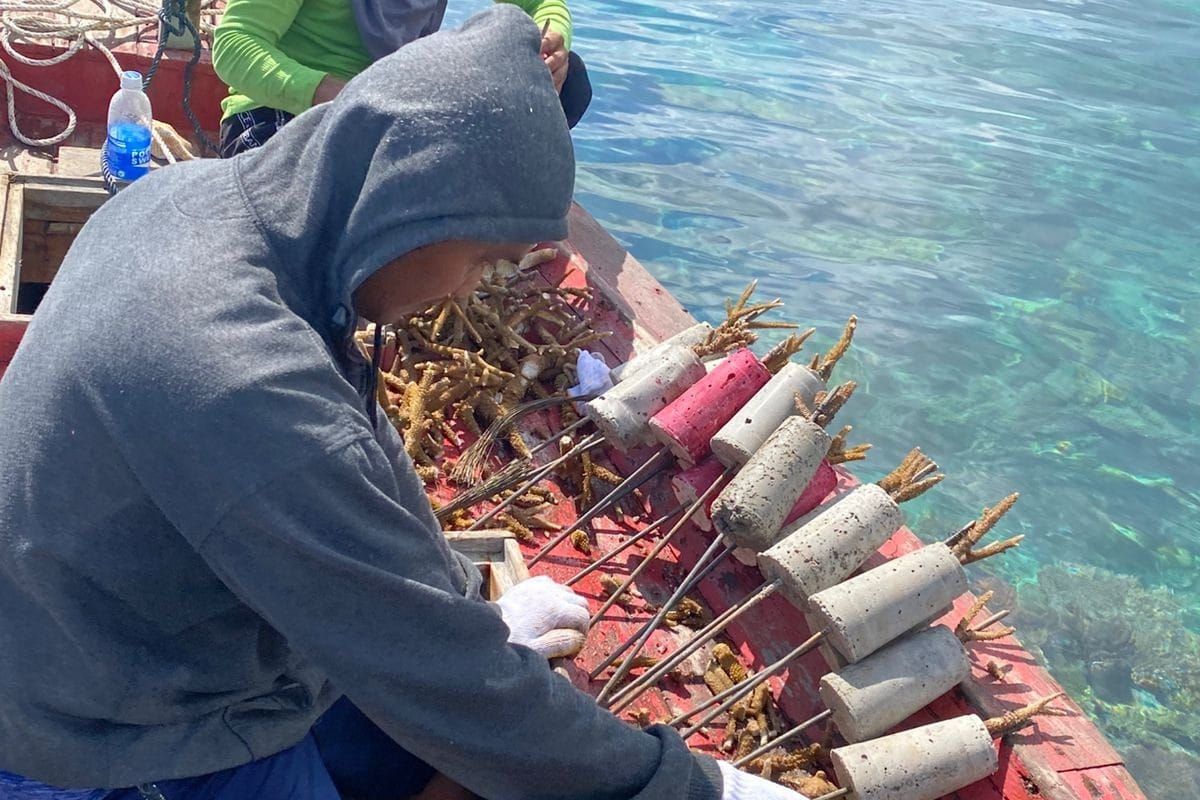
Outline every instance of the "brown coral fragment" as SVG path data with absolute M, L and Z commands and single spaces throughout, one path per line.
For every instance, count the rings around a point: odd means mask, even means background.
M 706 358 L 730 352 L 734 350 L 754 343 L 758 337 L 755 329 L 771 328 L 792 329 L 799 327 L 791 323 L 775 322 L 762 322 L 757 319 L 764 314 L 782 306 L 782 301 L 778 299 L 768 302 L 748 305 L 749 299 L 757 287 L 757 281 L 752 281 L 734 303 L 726 302 L 726 319 L 711 331 L 704 342 L 692 349 L 699 358 Z
M 723 643 L 719 643 L 714 646 L 712 653 L 713 660 L 724 670 L 735 683 L 740 683 L 748 677 L 747 670 L 737 657 L 729 646 Z
M 850 346 L 857 327 L 857 316 L 851 315 L 848 320 L 839 339 L 829 351 L 822 357 L 816 369 L 822 380 L 828 381 L 835 367 L 848 350 Z
M 667 614 L 664 621 L 671 627 L 677 627 L 682 626 L 692 628 L 702 626 L 711 621 L 708 613 L 702 605 L 692 597 L 686 596 Z
M 591 542 L 586 531 L 581 529 L 572 532 L 569 538 L 572 545 L 575 549 L 584 554 L 590 556 L 592 552 Z
M 976 546 L 982 539 L 1014 505 L 1019 498 L 1019 493 L 1012 493 L 990 508 L 984 508 L 979 519 L 969 524 L 951 537 L 951 549 L 963 564 L 973 563 L 1017 547 L 1025 536 L 1020 535 L 976 549 Z
M 872 446 L 871 444 L 864 444 L 853 446 L 848 446 L 847 439 L 853 428 L 849 426 L 845 426 L 833 437 L 826 458 L 833 465 L 864 460 Z
M 529 543 L 534 541 L 534 536 L 532 531 L 519 519 L 513 513 L 503 512 L 496 516 L 496 520 L 504 528 L 513 533 L 520 542 Z
M 757 719 L 750 719 L 742 729 L 738 732 L 736 744 L 733 754 L 733 758 L 738 759 L 750 754 L 759 744 L 761 737 L 761 731 Z
M 804 746 L 785 754 L 776 753 L 765 755 L 750 762 L 750 766 L 761 771 L 769 767 L 774 774 L 781 774 L 798 769 L 803 769 L 813 764 L 822 762 L 828 758 L 828 747 L 820 742 Z
M 809 328 L 802 332 L 790 335 L 768 351 L 761 361 L 769 372 L 773 374 L 777 373 L 802 349 L 804 344 L 815 332 L 815 328 Z
M 631 669 L 646 668 L 654 667 L 660 662 L 660 658 L 644 654 L 640 654 L 632 658 Z M 621 668 L 625 663 L 625 659 L 619 659 L 612 665 L 617 669 Z
M 1067 710 L 1059 708 L 1050 708 L 1049 704 L 1066 693 L 1058 692 L 1040 699 L 1020 708 L 1008 712 L 1001 716 L 985 720 L 985 725 L 989 733 L 994 737 L 999 738 L 1019 730 L 1024 727 L 1037 716 L 1064 716 L 1068 714 Z
M 983 547 L 966 552 L 960 559 L 963 564 L 970 564 L 999 554 L 1011 549 L 1018 547 L 1026 536 L 1022 534 L 1001 541 L 992 543 Z
M 1007 665 L 1002 665 L 994 660 L 989 660 L 986 666 L 986 670 L 987 674 L 997 681 L 1004 682 L 1007 674 L 1012 668 L 1011 664 Z
M 816 405 L 807 416 L 810 421 L 824 428 L 832 422 L 842 407 L 846 404 L 857 388 L 857 383 L 852 380 L 838 386 L 831 392 L 819 392 L 815 399 Z
M 625 480 L 616 473 L 600 464 L 593 464 L 592 473 L 594 478 L 609 484 L 615 487 Z
M 910 483 L 904 486 L 892 495 L 894 501 L 898 503 L 903 503 L 916 498 L 920 496 L 946 478 L 943 474 L 937 474 L 921 480 Z
M 803 770 L 793 770 L 780 775 L 777 782 L 784 786 L 798 792 L 808 798 L 817 798 L 837 790 L 836 786 L 830 782 L 824 771 L 819 771 L 814 774 L 810 774 Z
M 971 623 L 991 599 L 995 594 L 994 590 L 988 590 L 976 598 L 976 599 L 964 614 L 956 626 L 956 632 L 968 630 Z
M 730 676 L 716 663 L 710 663 L 703 675 L 704 682 L 711 692 L 715 695 L 728 690 L 733 687 L 734 682 Z
M 747 719 L 747 707 L 745 699 L 732 707 L 728 712 L 724 739 L 721 745 L 721 749 L 728 753 L 735 747 L 742 724 Z
M 1015 628 L 1005 626 L 990 631 L 985 630 L 1008 615 L 1009 611 L 1005 610 L 991 616 L 976 627 L 972 627 L 974 620 L 994 595 L 994 591 L 990 590 L 979 596 L 956 625 L 955 634 L 964 644 L 973 641 L 989 641 L 1006 637 L 1015 632 Z
M 919 448 L 913 448 L 895 469 L 876 484 L 886 490 L 895 502 L 902 503 L 919 496 L 943 480 L 945 476 L 941 474 L 930 474 L 937 470 L 937 464 L 926 456 Z
M 757 717 L 763 714 L 768 703 L 772 698 L 769 685 L 765 682 L 758 685 L 750 696 L 748 706 L 749 713 Z

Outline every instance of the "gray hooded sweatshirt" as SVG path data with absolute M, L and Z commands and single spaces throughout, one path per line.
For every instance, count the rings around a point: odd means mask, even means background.
M 639 732 L 599 708 L 530 650 L 509 644 L 501 616 L 477 595 L 478 575 L 449 551 L 394 430 L 372 427 L 367 409 L 371 371 L 352 345 L 351 292 L 385 262 L 428 243 L 457 238 L 504 242 L 562 238 L 573 184 L 573 155 L 561 109 L 539 52 L 539 30 L 520 9 L 504 4 L 472 19 L 460 30 L 419 40 L 361 73 L 336 100 L 300 115 L 263 147 L 228 161 L 205 160 L 173 166 L 140 180 L 100 208 L 78 236 L 0 385 L 0 769 L 62 787 L 116 787 L 212 772 L 268 756 L 295 744 L 343 692 L 401 746 L 488 800 L 555 798 L 716 798 L 721 785 L 714 761 L 690 754 L 676 734 L 662 727 Z

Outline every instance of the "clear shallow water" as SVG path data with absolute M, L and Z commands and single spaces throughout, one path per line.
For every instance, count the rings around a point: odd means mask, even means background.
M 1020 553 L 971 569 L 1018 607 L 1022 636 L 1109 732 L 1152 797 L 1192 797 L 1200 780 L 1200 311 L 1200 8 L 1196 0 L 807 2 L 678 0 L 668 3 L 573 0 L 577 48 L 589 66 L 597 94 L 590 114 L 576 131 L 579 200 L 700 318 L 720 319 L 722 302 L 757 276 L 762 296 L 783 296 L 791 316 L 820 330 L 814 346 L 827 347 L 851 312 L 861 319 L 855 348 L 838 377 L 859 379 L 860 390 L 843 415 L 875 449 L 860 474 L 875 478 L 917 443 L 940 462 L 949 479 L 907 511 L 913 528 L 927 539 L 950 532 L 1014 488 L 1024 493 L 1005 530 L 1030 534 Z M 456 20 L 480 3 L 451 8 Z

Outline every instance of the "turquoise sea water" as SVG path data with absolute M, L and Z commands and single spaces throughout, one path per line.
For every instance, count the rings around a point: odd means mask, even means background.
M 875 449 L 859 473 L 876 478 L 916 444 L 940 462 L 949 478 L 907 511 L 913 528 L 927 539 L 946 534 L 1015 488 L 1023 497 L 1002 530 L 1029 534 L 1020 552 L 970 569 L 1017 608 L 1021 634 L 1114 739 L 1151 797 L 1194 797 L 1200 781 L 1200 165 L 1200 3 L 1190 0 L 930 0 L 829 2 L 572 0 L 578 50 L 588 64 L 597 91 L 592 111 L 576 131 L 579 200 L 700 318 L 720 319 L 722 302 L 757 276 L 762 297 L 784 297 L 791 317 L 820 330 L 814 345 L 827 348 L 850 313 L 860 316 L 859 336 L 838 377 L 859 379 L 860 391 L 842 414 Z

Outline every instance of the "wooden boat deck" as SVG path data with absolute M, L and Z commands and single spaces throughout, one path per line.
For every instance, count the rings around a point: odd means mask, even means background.
M 579 301 L 578 312 L 612 334 L 596 347 L 613 364 L 694 322 L 686 310 L 581 208 L 574 207 L 564 256 L 539 268 L 547 284 L 589 286 L 595 291 L 592 301 Z M 961 800 L 1142 800 L 1143 796 L 1112 746 L 1072 702 L 1070 716 L 1046 717 L 1000 744 L 1001 768 L 995 775 L 955 794 Z M 73 176 L 97 174 L 96 149 L 103 140 L 103 121 L 112 87 L 108 64 L 98 55 L 85 52 L 57 67 L 32 69 L 13 63 L 13 73 L 20 79 L 67 99 L 80 113 L 79 129 L 72 139 L 48 153 L 30 151 L 0 134 L 0 153 L 10 171 L 36 175 Z M 993 716 L 1062 688 L 1013 637 L 971 646 L 972 675 L 961 687 L 908 720 L 901 728 L 972 712 Z M 731 627 L 727 634 L 746 663 L 760 668 L 809 636 L 803 616 L 776 595 Z M 808 718 L 819 709 L 814 685 L 827 668 L 822 656 L 814 651 L 773 682 L 785 713 L 794 721 Z M 576 684 L 594 693 L 600 686 L 587 683 L 586 668 L 594 665 L 645 618 L 644 611 L 627 612 L 617 606 L 594 629 L 582 655 L 565 669 Z M 706 534 L 690 528 L 637 585 L 640 595 L 653 602 L 664 598 L 683 573 L 679 565 L 692 563 L 706 543 Z M 700 593 L 712 612 L 719 613 L 762 582 L 756 570 L 730 561 L 702 583 Z M 188 131 L 178 101 L 184 54 L 169 52 L 152 92 L 156 117 Z M 15 314 L 14 275 L 0 273 L 0 297 L 6 298 L 0 313 L 0 375 L 10 360 L 29 318 Z M 636 705 L 649 707 L 652 718 L 662 718 L 708 693 L 701 680 L 696 678 L 655 690 Z M 206 55 L 191 98 L 207 129 L 216 129 L 217 101 L 224 91 L 208 66 Z M 583 566 L 586 560 L 566 541 L 531 572 L 565 578 Z M 612 548 L 639 521 L 602 518 L 593 525 L 600 553 Z M 40 102 L 19 94 L 16 103 L 29 132 L 54 127 Z M 875 563 L 917 549 L 921 540 L 904 527 L 876 554 Z M 144 69 L 154 48 L 146 41 L 132 41 L 118 46 L 118 56 L 126 67 Z M 672 501 L 661 478 L 647 492 L 647 520 L 664 511 Z M 6 201 L 0 236 L 18 236 L 23 220 L 13 219 Z M 659 631 L 650 642 L 651 653 L 672 649 L 676 633 Z M 577 587 L 598 606 L 600 595 L 596 574 Z M 990 660 L 1012 666 L 1002 682 L 993 679 L 985 669 Z M 611 567 L 618 574 L 646 548 L 641 544 Z M 557 522 L 568 524 L 574 518 L 570 503 L 559 505 Z M 690 742 L 699 749 L 711 749 L 714 743 L 702 732 Z M 973 598 L 963 596 L 949 618 L 952 625 Z M 855 478 L 843 470 L 839 490 L 852 486 Z M 525 544 L 526 556 L 538 548 Z M 7 196 L 10 180 L 1 178 Z

